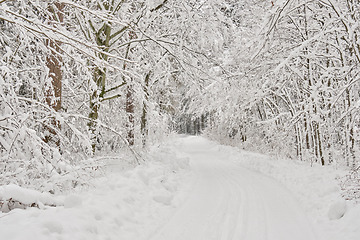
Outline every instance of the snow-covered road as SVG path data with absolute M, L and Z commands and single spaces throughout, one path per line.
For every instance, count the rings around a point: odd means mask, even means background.
M 266 240 L 312 240 L 317 238 L 304 213 L 293 195 L 279 183 L 265 176 L 242 167 L 236 162 L 229 160 L 227 154 L 218 150 L 210 141 L 199 137 L 189 137 L 183 140 L 178 150 L 186 153 L 190 159 L 190 163 L 194 173 L 194 181 L 186 199 L 179 207 L 165 225 L 157 229 L 150 240 Z
M 334 178 L 343 172 L 331 168 L 311 167 L 306 163 L 272 158 L 268 156 L 250 152 L 212 142 L 201 137 L 176 137 L 159 146 L 155 145 L 147 155 L 148 162 L 135 168 L 122 169 L 111 166 L 104 176 L 92 180 L 90 189 L 75 189 L 74 192 L 50 196 L 50 200 L 57 202 L 57 207 L 46 206 L 47 198 L 43 199 L 43 193 L 10 185 L 0 186 L 0 200 L 14 198 L 22 202 L 37 202 L 40 208 L 16 209 L 10 212 L 0 212 L 0 239 L 22 240 L 30 238 L 40 240 L 113 240 L 117 239 L 124 240 L 316 240 L 358 240 L 360 235 L 359 221 L 360 207 L 344 201 L 341 197 L 338 183 Z M 307 213 L 311 218 L 307 219 Z

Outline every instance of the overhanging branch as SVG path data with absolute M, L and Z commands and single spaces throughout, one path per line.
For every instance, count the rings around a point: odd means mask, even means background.
M 167 2 L 169 0 L 164 0 L 163 2 L 156 7 L 150 10 L 150 12 L 156 11 L 163 7 Z

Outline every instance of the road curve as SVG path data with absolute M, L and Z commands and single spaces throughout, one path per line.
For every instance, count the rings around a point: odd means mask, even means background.
M 194 173 L 194 182 L 186 200 L 180 206 L 166 224 L 157 229 L 151 240 L 313 240 L 317 239 L 305 215 L 290 192 L 277 182 L 265 176 L 242 167 L 235 162 L 228 160 L 226 152 L 219 151 L 210 141 L 200 137 L 188 137 L 184 139 L 180 150 L 185 152 L 190 158 L 190 163 Z

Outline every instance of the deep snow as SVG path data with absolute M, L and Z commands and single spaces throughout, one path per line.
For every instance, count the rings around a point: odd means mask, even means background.
M 284 239 L 355 240 L 360 239 L 360 206 L 341 200 L 339 183 L 334 179 L 347 173 L 330 167 L 325 168 L 287 160 L 281 160 L 231 147 L 223 146 L 200 137 L 177 137 L 162 146 L 153 148 L 148 157 L 148 163 L 133 169 L 122 170 L 110 169 L 106 176 L 93 181 L 93 189 L 62 196 L 51 196 L 21 189 L 15 186 L 0 186 L 0 199 L 5 199 L 11 196 L 27 201 L 37 201 L 40 208 L 19 209 L 6 213 L 0 213 L 0 239 L 75 239 L 79 239 L 168 240 L 177 239 L 190 240 L 194 239 L 219 240 L 231 239 L 238 240 Z M 56 203 L 59 207 L 49 207 L 44 204 Z

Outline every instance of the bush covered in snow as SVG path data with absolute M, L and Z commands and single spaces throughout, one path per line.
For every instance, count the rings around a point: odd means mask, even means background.
M 360 167 L 353 167 L 349 173 L 341 179 L 340 178 L 341 183 L 341 187 L 343 191 L 343 195 L 345 199 L 350 200 L 360 201 Z

